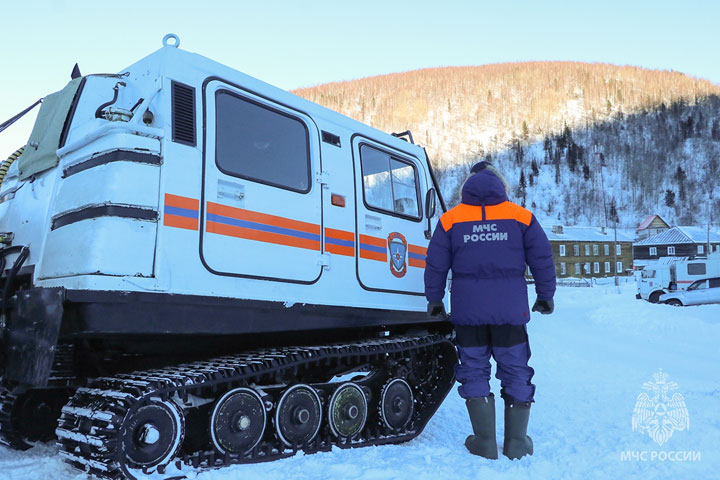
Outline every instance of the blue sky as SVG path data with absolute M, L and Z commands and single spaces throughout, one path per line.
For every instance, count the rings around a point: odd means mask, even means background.
M 285 89 L 434 66 L 470 65 L 527 60 L 570 60 L 637 65 L 654 69 L 672 69 L 720 83 L 720 49 L 718 32 L 719 1 L 513 1 L 407 1 L 399 2 L 367 0 L 361 2 L 323 1 L 151 1 L 76 1 L 4 0 L 2 28 L 3 46 L 0 50 L 0 123 L 45 94 L 60 89 L 67 81 L 74 62 L 78 62 L 83 73 L 116 72 L 159 47 L 164 33 L 173 32 L 181 37 L 181 48 L 199 53 Z M 32 126 L 32 117 L 0 133 L 0 158 L 25 142 Z

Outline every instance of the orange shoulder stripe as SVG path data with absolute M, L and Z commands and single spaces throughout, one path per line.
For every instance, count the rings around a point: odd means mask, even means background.
M 486 206 L 486 220 L 490 220 L 513 219 L 528 226 L 530 224 L 532 217 L 532 213 L 528 210 L 518 205 L 508 201 L 507 201 L 497 205 Z
M 509 201 L 500 204 L 487 206 L 485 208 L 485 220 L 515 220 L 529 226 L 532 218 L 532 213 L 526 209 Z M 456 223 L 469 222 L 477 222 L 483 220 L 482 207 L 478 206 L 463 204 L 461 203 L 441 216 L 440 222 L 447 233 Z

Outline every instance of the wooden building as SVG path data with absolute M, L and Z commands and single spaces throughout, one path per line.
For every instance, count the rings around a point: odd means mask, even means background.
M 708 231 L 706 227 L 684 226 L 676 226 L 653 236 L 642 239 L 633 244 L 633 265 L 637 268 L 643 268 L 651 262 L 655 261 L 662 257 L 686 257 L 690 259 L 708 256 Z M 709 236 L 711 252 L 720 251 L 720 234 L 712 230 Z
M 658 214 L 647 216 L 636 229 L 636 234 L 638 241 L 658 234 L 668 230 L 671 228 L 669 224 L 662 219 Z
M 628 275 L 632 270 L 632 247 L 633 239 L 618 230 L 616 243 L 615 231 L 611 228 L 606 229 L 602 227 L 571 227 L 556 225 L 549 228 L 544 228 L 552 246 L 557 278 L 570 278 L 610 277 L 616 275 Z

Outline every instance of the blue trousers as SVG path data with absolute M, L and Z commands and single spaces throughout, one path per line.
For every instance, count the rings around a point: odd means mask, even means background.
M 457 344 L 460 362 L 455 368 L 456 379 L 461 383 L 458 392 L 462 398 L 484 397 L 490 394 L 490 379 L 491 371 L 490 356 L 494 358 L 497 364 L 496 376 L 501 382 L 501 395 L 507 403 L 534 402 L 535 385 L 531 383 L 534 371 L 528 364 L 531 354 L 525 325 L 481 325 L 477 326 L 455 326 Z

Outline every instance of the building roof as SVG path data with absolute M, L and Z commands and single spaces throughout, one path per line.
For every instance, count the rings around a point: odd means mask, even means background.
M 658 234 L 647 238 L 633 244 L 639 246 L 671 245 L 678 244 L 702 244 L 707 243 L 708 239 L 707 228 L 692 226 L 676 226 Z M 712 230 L 710 232 L 710 242 L 715 243 L 720 242 L 720 234 Z
M 583 242 L 596 242 L 601 243 L 614 242 L 615 236 L 614 228 L 609 228 L 605 229 L 605 233 L 602 232 L 602 227 L 589 227 L 567 226 L 562 226 L 563 233 L 553 233 L 553 226 L 544 226 L 542 226 L 550 241 L 566 241 L 570 242 L 574 241 Z M 617 233 L 617 241 L 631 243 L 634 239 L 623 233 L 619 227 Z
M 647 229 L 656 218 L 660 221 L 668 228 L 670 228 L 669 224 L 662 219 L 663 218 L 656 214 L 647 217 L 643 220 L 636 230 L 638 232 Z

